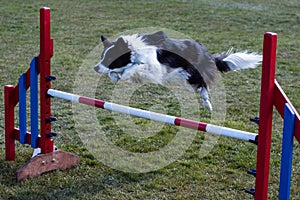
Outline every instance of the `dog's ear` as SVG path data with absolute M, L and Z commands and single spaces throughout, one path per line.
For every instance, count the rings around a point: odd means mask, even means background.
M 121 37 L 119 37 L 115 43 L 116 47 L 120 48 L 118 49 L 127 50 L 128 48 L 128 46 L 124 39 Z
M 123 37 L 119 37 L 116 42 L 116 44 L 115 42 L 116 46 L 123 47 L 125 44 L 127 47 L 125 40 L 124 41 Z
M 101 40 L 104 46 L 104 48 L 106 48 L 112 45 L 113 43 L 106 37 L 102 35 L 101 36 Z

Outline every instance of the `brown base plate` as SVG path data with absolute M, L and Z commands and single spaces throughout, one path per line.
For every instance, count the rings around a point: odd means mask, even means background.
M 43 173 L 58 169 L 61 170 L 67 169 L 72 167 L 78 164 L 79 162 L 79 157 L 73 154 L 59 150 L 53 152 L 45 154 L 40 154 L 32 158 L 24 165 L 17 171 L 17 180 L 20 181 L 25 179 L 28 178 L 40 175 Z

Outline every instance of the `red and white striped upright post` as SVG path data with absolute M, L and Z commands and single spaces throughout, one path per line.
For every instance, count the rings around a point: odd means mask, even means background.
M 272 121 L 274 100 L 275 80 L 276 51 L 277 39 L 277 34 L 269 32 L 264 34 L 263 55 L 262 71 L 261 88 L 260 108 L 259 123 L 259 132 L 257 156 L 256 174 L 255 197 L 256 200 L 266 200 L 268 197 L 269 170 L 270 160 L 271 140 L 272 134 Z

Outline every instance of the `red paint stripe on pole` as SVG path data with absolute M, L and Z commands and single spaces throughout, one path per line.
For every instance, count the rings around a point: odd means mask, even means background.
M 86 97 L 79 97 L 79 103 L 80 103 L 93 106 L 104 109 L 104 106 L 105 102 L 100 100 L 95 99 Z
M 176 118 L 174 122 L 175 125 L 184 127 L 193 129 L 198 130 L 205 132 L 206 132 L 206 128 L 207 124 L 202 122 L 199 122 L 191 120 L 180 118 Z

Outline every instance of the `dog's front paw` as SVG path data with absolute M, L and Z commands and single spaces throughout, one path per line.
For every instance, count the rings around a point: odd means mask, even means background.
M 204 106 L 210 110 L 210 111 L 214 111 L 213 110 L 212 106 L 209 100 L 207 99 L 205 100 L 203 100 L 203 106 Z
M 119 73 L 111 71 L 111 73 L 110 71 L 108 75 L 109 77 L 112 81 L 117 82 L 120 78 L 120 77 Z

